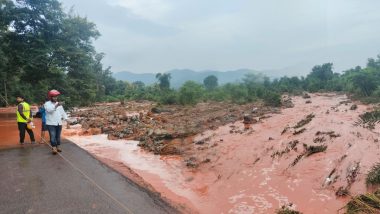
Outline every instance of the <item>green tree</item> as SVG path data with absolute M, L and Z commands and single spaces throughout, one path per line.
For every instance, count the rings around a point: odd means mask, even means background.
M 257 74 L 251 73 L 244 75 L 243 82 L 244 84 L 241 86 L 245 86 L 245 89 L 241 90 L 242 93 L 245 90 L 247 90 L 247 94 L 244 102 L 251 101 L 257 98 L 261 98 L 264 96 L 264 92 L 266 87 L 269 87 L 269 78 L 264 75 L 261 73 Z
M 324 82 L 333 78 L 333 70 L 332 72 L 333 64 L 331 63 L 326 63 L 322 65 L 317 65 L 312 68 L 312 72 L 306 77 L 311 78 L 315 78 L 321 80 L 319 81 L 324 81 Z
M 193 81 L 188 81 L 183 84 L 183 85 L 179 90 L 179 102 L 183 105 L 193 105 L 197 103 L 201 100 L 204 91 L 202 85 L 199 84 Z
M 372 68 L 374 68 L 379 70 L 380 68 L 380 53 L 378 56 L 377 54 L 377 59 L 369 58 L 367 63 L 367 67 Z
M 206 77 L 203 82 L 206 89 L 209 90 L 214 90 L 217 86 L 218 88 L 218 80 L 216 76 L 214 75 L 210 75 Z
M 312 92 L 314 92 L 318 91 L 322 89 L 326 89 L 327 83 L 330 80 L 334 77 L 333 70 L 332 72 L 333 64 L 331 63 L 326 63 L 322 65 L 317 65 L 312 68 L 312 73 L 308 74 L 305 81 L 306 81 L 306 89 Z
M 218 87 L 211 91 L 207 91 L 205 94 L 205 96 L 206 100 L 210 100 L 217 101 L 221 102 L 222 101 L 228 100 L 229 96 L 224 90 L 223 85 L 222 87 Z
M 281 77 L 279 80 L 272 84 L 275 86 L 276 91 L 281 92 L 286 92 L 293 93 L 298 91 L 302 91 L 302 80 L 301 80 L 297 77 L 292 77 L 290 78 L 286 76 L 285 77 Z
M 137 88 L 141 89 L 145 87 L 145 84 L 141 81 L 136 81 L 132 83 L 133 86 Z
M 252 101 L 252 96 L 249 96 L 249 92 L 245 84 L 229 83 L 227 83 L 223 88 L 224 93 L 228 95 L 229 96 L 227 96 L 230 101 L 241 104 L 246 103 L 250 101 Z
M 178 94 L 179 94 L 176 90 L 170 89 L 168 90 L 166 90 L 165 93 L 161 94 L 158 101 L 162 104 L 170 104 L 168 105 L 174 104 L 178 104 Z M 184 104 L 186 103 L 181 103 Z
M 360 72 L 352 76 L 352 84 L 360 91 L 362 95 L 367 96 L 371 96 L 373 92 L 374 91 L 375 91 L 378 86 L 376 83 L 375 79 L 372 78 L 369 74 L 364 72 Z
M 159 85 L 160 89 L 165 90 L 171 89 L 170 88 L 170 83 L 171 75 L 170 73 L 166 73 L 160 74 L 162 73 L 158 73 L 156 74 L 156 78 L 159 82 Z
M 263 98 L 265 104 L 269 106 L 278 107 L 281 105 L 281 95 L 275 92 L 273 92 L 268 90 L 265 92 L 265 96 Z
M 72 105 L 84 105 L 102 99 L 111 91 L 115 81 L 112 77 L 109 68 L 103 69 L 102 61 L 103 54 L 97 54 L 91 42 L 100 36 L 95 25 L 84 18 L 74 15 L 72 11 L 68 14 L 63 12 L 60 1 L 54 0 L 19 0 L 15 1 L 5 0 L 0 0 L 0 54 L 1 58 L 0 67 L 0 73 L 2 80 L 1 95 L 5 98 L 7 93 L 14 95 L 17 91 L 21 91 L 33 102 L 39 101 L 46 94 L 47 90 L 54 88 L 63 92 L 63 98 L 69 100 Z

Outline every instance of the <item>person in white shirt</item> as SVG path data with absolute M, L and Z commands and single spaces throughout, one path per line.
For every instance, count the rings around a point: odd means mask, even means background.
M 63 103 L 58 102 L 58 97 L 60 94 L 60 92 L 56 90 L 52 90 L 48 92 L 48 96 L 49 100 L 44 105 L 44 106 L 46 113 L 46 125 L 49 133 L 51 146 L 52 146 L 52 153 L 55 154 L 62 151 L 60 147 L 61 139 L 62 123 L 62 119 L 67 121 L 67 115 L 64 110 L 62 104 Z

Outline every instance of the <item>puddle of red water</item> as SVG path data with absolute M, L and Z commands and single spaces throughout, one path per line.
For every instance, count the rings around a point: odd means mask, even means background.
M 8 108 L 0 108 L 0 149 L 3 148 L 8 148 L 19 147 L 19 135 L 16 118 L 16 107 L 10 107 Z M 40 140 L 39 136 L 41 131 L 41 121 L 39 118 L 35 118 L 33 121 L 36 127 L 37 128 L 33 129 L 36 140 L 38 141 Z M 26 132 L 25 138 L 25 142 L 29 142 L 30 144 L 30 139 L 28 134 Z M 34 110 L 37 107 L 33 107 Z

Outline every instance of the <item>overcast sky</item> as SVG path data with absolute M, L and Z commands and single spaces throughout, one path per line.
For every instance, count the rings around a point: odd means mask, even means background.
M 380 52 L 380 0 L 212 0 L 61 0 L 66 11 L 72 6 L 77 14 L 84 16 L 96 24 L 102 36 L 94 44 L 98 52 L 104 52 L 106 56 L 103 62 L 105 66 L 112 66 L 112 72 L 131 71 L 136 73 L 163 72 L 173 69 L 216 70 L 224 71 L 245 68 L 259 70 L 291 68 L 308 68 L 304 73 L 308 73 L 313 65 L 329 62 L 333 62 L 336 73 L 358 65 L 364 66 L 368 57 L 376 57 Z

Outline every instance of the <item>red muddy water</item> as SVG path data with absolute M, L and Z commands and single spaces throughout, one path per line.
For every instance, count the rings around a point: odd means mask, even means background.
M 0 149 L 7 148 L 12 148 L 21 146 L 19 143 L 19 135 L 16 118 L 16 111 L 17 107 L 9 107 L 7 108 L 0 108 Z M 35 136 L 36 140 L 39 141 L 40 139 L 39 134 L 40 136 L 41 128 L 41 121 L 39 118 L 35 118 L 33 121 L 36 127 L 37 128 L 33 129 Z M 31 142 L 28 134 L 26 132 L 25 139 L 25 143 L 29 143 Z M 32 107 L 33 112 L 34 111 L 38 110 L 37 109 L 36 107 Z
M 373 131 L 354 125 L 361 113 L 372 110 L 372 107 L 359 104 L 357 110 L 350 110 L 352 103 L 345 104 L 341 101 L 348 101 L 346 95 L 324 94 L 313 94 L 310 99 L 312 103 L 307 104 L 302 97 L 293 97 L 294 108 L 282 109 L 281 113 L 268 115 L 271 117 L 263 119 L 246 130 L 242 121 L 220 127 L 216 130 L 210 130 L 196 136 L 194 140 L 208 139 L 201 145 L 194 145 L 193 149 L 180 156 L 158 156 L 144 151 L 137 146 L 138 142 L 123 140 L 114 141 L 108 140 L 106 135 L 80 136 L 80 127 L 73 127 L 63 133 L 69 139 L 126 175 L 136 176 L 144 183 L 170 201 L 188 208 L 183 212 L 216 213 L 274 213 L 280 206 L 292 203 L 293 208 L 304 213 L 335 213 L 345 205 L 350 197 L 338 198 L 335 194 L 339 187 L 348 188 L 352 195 L 367 192 L 365 184 L 365 176 L 371 166 L 378 161 L 380 153 L 380 125 L 376 126 Z M 291 128 L 284 132 L 285 127 L 292 127 L 311 113 L 316 115 L 309 123 L 303 126 L 306 130 L 299 134 L 292 134 L 299 129 Z M 326 151 L 304 156 L 305 146 L 316 146 L 327 145 Z M 185 161 L 190 159 L 198 160 L 199 166 L 192 168 L 187 166 Z M 290 149 L 290 143 L 296 140 L 297 144 Z
M 206 144 L 194 146 L 194 149 L 180 157 L 171 156 L 165 157 L 156 156 L 145 152 L 136 146 L 137 142 L 127 141 L 108 141 L 105 136 L 74 136 L 69 138 L 83 148 L 100 157 L 122 163 L 132 169 L 156 190 L 164 196 L 174 202 L 187 205 L 196 212 L 205 213 L 272 213 L 281 206 L 292 203 L 296 210 L 306 213 L 335 213 L 346 204 L 349 198 L 337 198 L 335 194 L 339 187 L 346 187 L 350 184 L 350 193 L 353 195 L 366 192 L 365 181 L 365 175 L 380 154 L 380 130 L 378 124 L 373 131 L 354 125 L 360 114 L 371 109 L 371 107 L 358 104 L 358 109 L 350 110 L 351 103 L 346 104 L 340 102 L 348 100 L 345 95 L 324 94 L 311 96 L 312 103 L 307 104 L 305 99 L 298 97 L 293 98 L 294 108 L 282 109 L 281 114 L 274 114 L 245 130 L 243 122 L 238 122 L 221 127 L 216 130 L 207 131 L 195 137 L 195 140 L 207 139 Z M 293 167 L 292 164 L 298 156 L 304 153 L 304 143 L 308 146 L 315 145 L 327 145 L 327 151 L 301 157 Z M 302 133 L 294 135 L 295 129 L 290 129 L 281 135 L 286 126 L 292 127 L 312 112 L 315 116 L 311 122 L 302 127 L 307 129 Z M 197 168 L 188 168 L 183 160 L 193 158 L 202 162 Z M 294 149 L 288 150 L 280 155 L 275 154 L 287 149 L 290 142 L 295 140 L 299 142 Z M 332 131 L 334 135 L 330 136 L 325 133 Z M 325 139 L 316 141 L 317 137 Z M 319 130 L 322 134 L 316 135 Z

